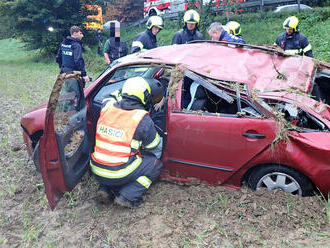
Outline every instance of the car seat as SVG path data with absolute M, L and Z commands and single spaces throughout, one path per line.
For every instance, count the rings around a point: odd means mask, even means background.
M 187 107 L 188 110 L 203 110 L 205 106 L 207 99 L 207 97 L 203 87 L 199 84 L 195 82 L 193 82 L 190 87 L 190 90 L 191 100 L 188 106 Z

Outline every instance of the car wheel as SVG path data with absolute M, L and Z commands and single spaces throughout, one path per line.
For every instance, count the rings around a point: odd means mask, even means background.
M 40 172 L 40 168 L 39 155 L 39 151 L 38 153 L 39 147 L 39 140 L 35 147 L 33 152 L 32 157 L 34 164 L 36 168 L 36 171 Z
M 282 190 L 290 193 L 294 195 L 304 196 L 308 196 L 313 195 L 313 188 L 312 184 L 309 179 L 294 169 L 279 165 L 271 165 L 264 167 L 260 167 L 251 172 L 248 181 L 248 185 L 251 189 L 255 190 L 259 190 L 264 188 L 270 190 Z

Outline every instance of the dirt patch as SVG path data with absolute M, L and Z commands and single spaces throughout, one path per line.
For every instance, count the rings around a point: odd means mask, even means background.
M 26 108 L 18 99 L 8 99 L 0 95 L 1 109 L 0 135 L 1 139 L 0 175 L 0 247 L 7 247 L 158 247 L 296 247 L 330 247 L 330 223 L 326 216 L 325 204 L 317 196 L 302 198 L 295 197 L 280 191 L 260 191 L 254 192 L 244 187 L 239 190 L 233 190 L 222 187 L 210 187 L 197 182 L 188 186 L 177 185 L 162 181 L 155 183 L 144 197 L 145 203 L 137 209 L 124 209 L 113 204 L 101 205 L 96 201 L 97 183 L 87 174 L 71 193 L 67 193 L 59 203 L 55 210 L 51 211 L 45 198 L 41 175 L 35 171 L 34 166 L 27 156 L 23 147 L 19 121 Z M 79 133 L 73 143 L 79 143 Z

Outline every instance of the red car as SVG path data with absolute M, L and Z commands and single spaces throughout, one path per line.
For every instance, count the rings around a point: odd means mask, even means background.
M 93 147 L 95 128 L 103 100 L 121 88 L 126 79 L 134 76 L 151 77 L 160 80 L 167 88 L 166 99 L 163 111 L 151 113 L 159 133 L 164 137 L 162 160 L 165 166 L 160 177 L 189 184 L 193 178 L 214 185 L 221 185 L 238 189 L 244 181 L 254 190 L 262 188 L 283 190 L 302 196 L 310 195 L 317 191 L 327 195 L 330 189 L 330 65 L 304 56 L 291 56 L 267 47 L 218 42 L 197 42 L 184 45 L 165 46 L 123 58 L 121 62 L 105 71 L 84 91 L 79 83 L 79 77 L 66 79 L 62 76 L 56 81 L 48 105 L 43 105 L 24 115 L 21 121 L 24 139 L 30 155 L 34 157 L 35 164 L 40 167 L 49 203 L 53 209 L 63 193 L 72 190 L 89 167 L 89 160 Z

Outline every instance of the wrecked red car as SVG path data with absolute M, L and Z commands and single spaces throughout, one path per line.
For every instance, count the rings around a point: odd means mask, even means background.
M 95 128 L 103 100 L 122 87 L 123 83 L 130 77 L 138 76 L 157 78 L 167 87 L 164 110 L 152 114 L 156 127 L 164 142 L 162 159 L 164 166 L 161 177 L 170 180 L 186 183 L 197 180 L 214 185 L 221 185 L 238 189 L 244 182 L 255 191 L 261 188 L 284 190 L 301 196 L 312 195 L 315 191 L 327 195 L 330 189 L 330 65 L 304 56 L 293 56 L 265 47 L 219 42 L 198 42 L 189 44 L 162 47 L 129 56 L 116 65 L 106 70 L 85 90 L 81 87 L 79 75 L 60 75 L 55 84 L 49 102 L 24 115 L 21 121 L 24 139 L 29 154 L 41 171 L 49 204 L 53 209 L 63 193 L 72 190 L 87 170 L 94 140 Z

